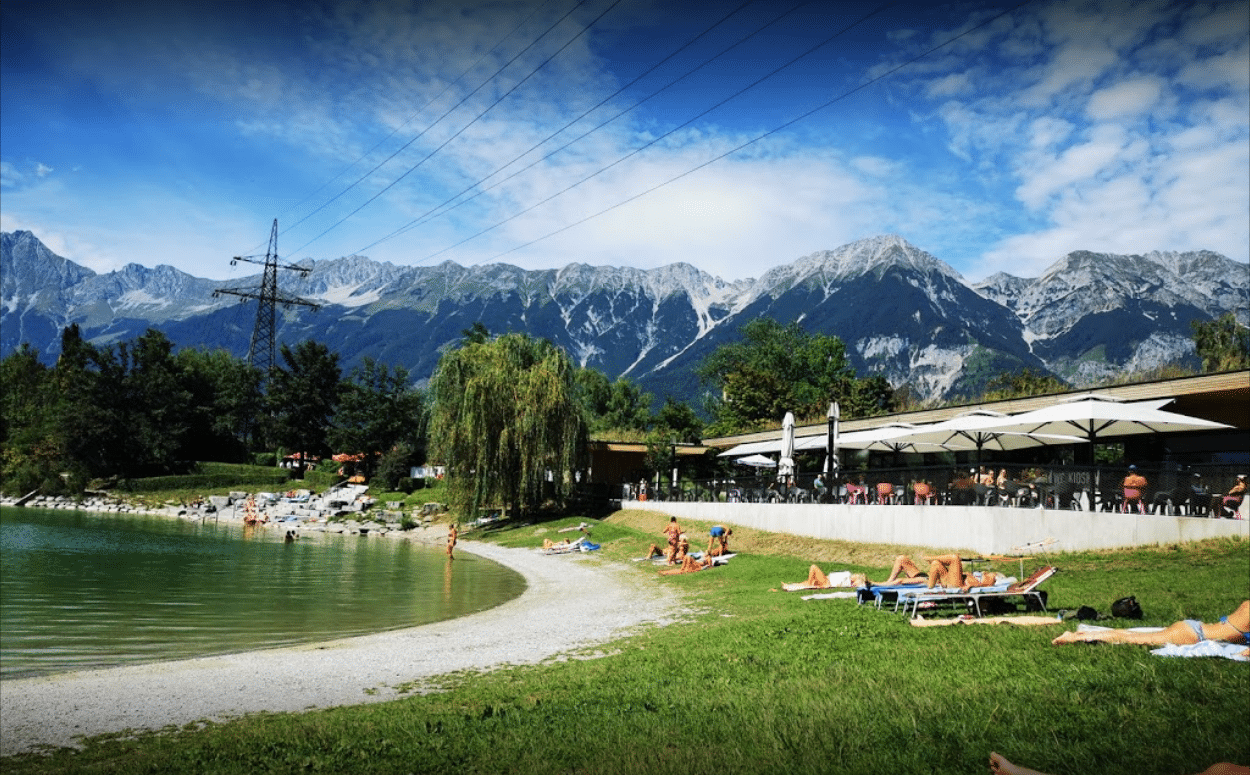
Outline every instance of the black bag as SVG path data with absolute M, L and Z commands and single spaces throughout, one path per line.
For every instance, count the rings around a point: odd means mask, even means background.
M 1111 612 L 1113 616 L 1117 618 L 1136 619 L 1141 619 L 1143 615 L 1141 607 L 1133 596 L 1129 596 L 1115 601 L 1111 607 Z
M 1096 610 L 1088 606 L 1081 606 L 1076 612 L 1075 617 L 1079 620 L 1096 620 L 1100 617 Z

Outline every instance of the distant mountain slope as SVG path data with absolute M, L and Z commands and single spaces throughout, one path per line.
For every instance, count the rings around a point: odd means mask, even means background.
M 881 236 L 805 256 L 770 270 L 758 279 L 727 282 L 683 263 L 651 270 L 574 264 L 558 269 L 530 271 L 503 264 L 464 267 L 451 263 L 406 268 L 357 256 L 315 262 L 307 278 L 281 278 L 284 291 L 322 302 L 322 311 L 281 310 L 279 338 L 289 342 L 312 337 L 338 351 L 349 366 L 367 356 L 408 367 L 420 380 L 430 375 L 442 351 L 477 321 L 493 332 L 524 331 L 564 346 L 578 363 L 635 380 L 658 396 L 694 400 L 700 389 L 694 370 L 719 345 L 737 339 L 739 326 L 761 314 L 842 338 L 861 373 L 882 373 L 894 386 L 908 385 L 920 397 L 971 395 L 998 372 L 1026 367 L 1053 371 L 1080 384 L 1123 369 L 1141 368 L 1193 357 L 1188 322 L 1236 310 L 1245 319 L 1250 280 L 1245 266 L 1210 252 L 1118 256 L 1077 251 L 1064 257 L 1037 279 L 999 274 L 973 287 L 947 264 L 895 236 Z M 179 346 L 223 347 L 245 356 L 255 313 L 255 304 L 211 295 L 222 283 L 196 278 L 167 266 L 151 269 L 134 265 L 101 276 L 52 253 L 27 231 L 1 235 L 3 354 L 28 341 L 50 360 L 55 357 L 62 326 L 76 321 L 93 341 L 107 343 L 140 335 L 149 325 L 165 331 Z M 258 285 L 256 276 L 229 285 Z

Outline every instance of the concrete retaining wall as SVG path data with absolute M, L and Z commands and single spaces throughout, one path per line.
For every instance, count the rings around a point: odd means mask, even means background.
M 1013 548 L 1051 537 L 1058 540 L 1052 551 L 1124 548 L 1234 536 L 1250 539 L 1250 520 L 1216 519 L 1064 510 L 985 507 L 890 505 L 736 504 L 685 502 L 623 502 L 625 508 L 655 511 L 679 517 L 824 539 L 970 550 L 982 554 L 1010 553 Z

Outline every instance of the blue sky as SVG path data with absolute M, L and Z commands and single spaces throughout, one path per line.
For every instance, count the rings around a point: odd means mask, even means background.
M 0 229 L 31 231 L 60 254 L 102 273 L 132 263 L 170 264 L 199 276 L 227 280 L 255 269 L 229 266 L 231 256 L 264 253 L 273 218 L 279 218 L 279 253 L 285 261 L 359 254 L 398 264 L 507 262 L 531 269 L 574 263 L 652 268 L 682 260 L 726 279 L 757 277 L 772 266 L 878 234 L 899 234 L 977 281 L 997 271 L 1032 277 L 1073 249 L 1139 254 L 1151 250 L 1213 249 L 1244 263 L 1250 255 L 1250 3 L 1058 2 L 995 3 L 715 2 L 604 0 L 529 2 L 77 2 L 6 0 L 0 8 Z

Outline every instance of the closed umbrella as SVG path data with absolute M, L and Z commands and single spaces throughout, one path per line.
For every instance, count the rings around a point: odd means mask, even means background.
M 782 479 L 795 473 L 794 455 L 795 451 L 795 420 L 792 412 L 787 412 L 784 417 L 782 427 L 782 436 L 778 469 L 778 478 Z

